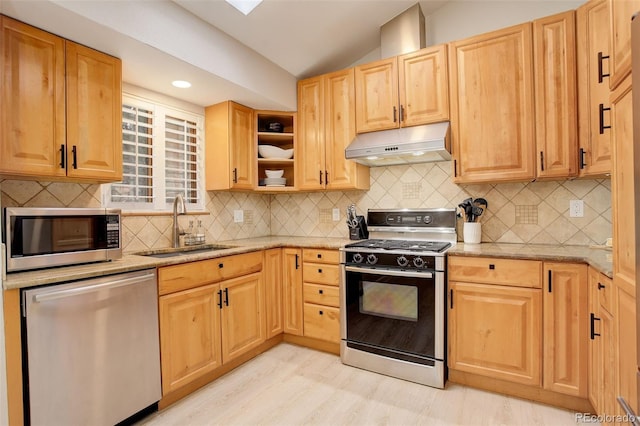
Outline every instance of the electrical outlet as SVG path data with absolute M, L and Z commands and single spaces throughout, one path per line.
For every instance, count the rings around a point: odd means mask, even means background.
M 242 210 L 234 210 L 234 222 L 236 223 L 240 223 L 244 222 L 244 211 Z
M 583 200 L 570 200 L 570 217 L 584 217 L 584 204 Z
M 332 213 L 332 220 L 335 221 L 339 221 L 340 219 L 340 209 L 338 208 L 333 208 Z

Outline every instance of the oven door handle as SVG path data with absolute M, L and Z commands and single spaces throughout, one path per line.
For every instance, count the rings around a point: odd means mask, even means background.
M 393 276 L 405 277 L 416 278 L 426 278 L 428 279 L 433 278 L 433 273 L 429 272 L 417 272 L 397 271 L 393 271 L 381 269 L 375 269 L 365 268 L 350 266 L 345 266 L 345 271 L 350 272 L 366 273 L 371 274 Z

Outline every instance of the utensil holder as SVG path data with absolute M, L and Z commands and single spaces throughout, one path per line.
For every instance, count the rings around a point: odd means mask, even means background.
M 349 229 L 349 236 L 351 240 L 356 240 L 367 239 L 369 236 L 366 223 L 364 216 L 356 216 L 357 226 Z
M 463 239 L 464 243 L 469 244 L 479 244 L 481 241 L 481 223 L 477 222 L 464 222 L 463 233 Z

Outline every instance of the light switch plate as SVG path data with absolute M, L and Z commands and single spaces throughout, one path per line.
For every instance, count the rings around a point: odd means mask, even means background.
M 332 220 L 335 221 L 339 221 L 340 219 L 340 209 L 338 208 L 333 208 L 332 213 Z
M 570 217 L 584 217 L 584 204 L 583 200 L 570 200 Z
M 234 222 L 236 223 L 240 223 L 244 222 L 244 214 L 243 210 L 234 210 Z

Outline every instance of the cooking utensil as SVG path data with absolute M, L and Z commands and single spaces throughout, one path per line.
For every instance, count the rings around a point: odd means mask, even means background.
M 358 222 L 356 213 L 355 204 L 351 204 L 347 209 L 347 217 L 346 222 L 349 228 L 354 229 L 358 226 Z

